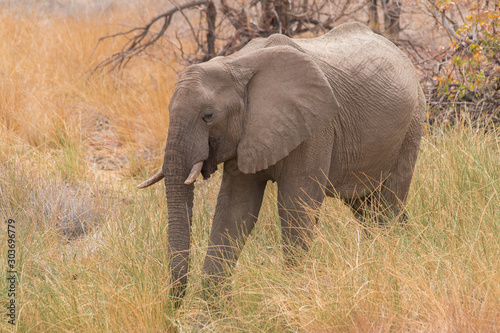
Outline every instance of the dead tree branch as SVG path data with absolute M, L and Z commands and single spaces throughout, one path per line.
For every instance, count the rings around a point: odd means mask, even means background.
M 98 64 L 91 72 L 91 74 L 110 66 L 110 71 L 117 69 L 120 70 L 124 68 L 129 62 L 133 58 L 144 52 L 147 49 L 152 46 L 164 35 L 172 20 L 173 15 L 186 9 L 192 9 L 203 5 L 208 2 L 205 0 L 199 0 L 181 5 L 153 18 L 148 24 L 142 27 L 135 27 L 127 31 L 113 34 L 101 37 L 98 41 L 96 47 L 105 40 L 122 36 L 128 39 L 128 42 L 124 45 L 120 51 L 113 54 Z M 155 24 L 163 19 L 163 23 L 160 29 L 157 33 L 152 33 L 151 29 Z
M 256 37 L 266 37 L 274 33 L 280 33 L 292 37 L 306 33 L 317 35 L 325 33 L 332 28 L 343 18 L 350 17 L 364 8 L 369 4 L 367 0 L 353 2 L 348 0 L 329 1 L 325 0 L 304 0 L 299 4 L 289 0 L 254 0 L 246 6 L 229 5 L 226 0 L 220 0 L 216 7 L 214 0 L 198 0 L 179 5 L 175 4 L 175 8 L 155 17 L 147 25 L 99 38 L 96 48 L 105 40 L 122 37 L 127 40 L 120 51 L 114 53 L 102 61 L 91 71 L 91 75 L 97 71 L 107 68 L 111 71 L 116 70 L 123 70 L 134 57 L 143 54 L 163 37 L 167 37 L 167 31 L 176 13 L 180 13 L 184 18 L 194 41 L 195 49 L 188 52 L 182 48 L 182 44 L 177 37 L 177 45 L 173 40 L 167 39 L 188 63 L 197 63 L 207 61 L 216 56 L 225 56 L 236 52 L 252 39 Z M 189 9 L 201 9 L 201 14 L 205 19 L 195 23 L 192 17 L 183 12 Z M 223 21 L 230 24 L 231 32 L 218 30 Z M 162 24 L 158 32 L 153 32 L 153 26 Z M 222 14 L 222 18 L 217 21 L 217 9 Z M 203 30 L 206 34 L 202 37 Z

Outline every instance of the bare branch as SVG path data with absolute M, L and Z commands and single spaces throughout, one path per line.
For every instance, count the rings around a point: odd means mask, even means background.
M 148 24 L 143 27 L 137 27 L 124 32 L 120 32 L 102 37 L 98 40 L 96 47 L 103 41 L 112 38 L 123 36 L 129 39 L 129 40 L 120 51 L 113 54 L 101 62 L 91 70 L 90 75 L 106 67 L 110 66 L 110 71 L 116 69 L 123 69 L 132 58 L 140 54 L 153 45 L 163 36 L 170 24 L 173 16 L 176 12 L 181 12 L 185 9 L 191 9 L 205 4 L 207 0 L 199 0 L 180 5 L 164 13 L 153 18 Z M 155 24 L 157 22 L 163 20 L 163 24 L 159 32 L 156 33 L 151 36 L 151 29 Z M 132 37 L 129 37 L 131 34 L 140 32 Z
M 450 25 L 448 21 L 447 17 L 444 10 L 442 12 L 442 24 L 443 26 L 450 35 L 454 38 L 458 40 L 460 40 L 460 36 L 458 36 L 454 30 Z

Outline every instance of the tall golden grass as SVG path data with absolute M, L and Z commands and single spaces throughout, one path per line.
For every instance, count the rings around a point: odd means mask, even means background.
M 0 26 L 0 114 L 0 220 L 15 219 L 17 230 L 17 324 L 13 328 L 1 314 L 0 331 L 41 332 L 163 332 L 196 330 L 196 321 L 203 321 L 207 332 L 332 332 L 341 331 L 364 332 L 397 331 L 420 332 L 491 332 L 500 330 L 500 139 L 498 133 L 476 131 L 469 127 L 428 131 L 423 141 L 408 204 L 408 224 L 389 223 L 386 227 L 359 224 L 347 208 L 336 200 L 325 200 L 311 249 L 296 269 L 283 269 L 274 186 L 269 187 L 257 227 L 248 242 L 233 275 L 230 298 L 220 300 L 218 315 L 207 312 L 200 296 L 202 263 L 221 175 L 215 174 L 209 181 L 197 183 L 193 226 L 192 265 L 188 291 L 181 309 L 174 310 L 168 297 L 167 236 L 165 196 L 161 185 L 140 191 L 134 187 L 137 177 L 160 165 L 168 120 L 167 105 L 176 79 L 175 64 L 139 59 L 122 75 L 103 73 L 87 78 L 86 72 L 102 58 L 120 49 L 117 43 L 105 43 L 92 53 L 99 37 L 119 30 L 118 24 L 136 21 L 129 13 L 116 11 L 93 17 L 53 17 L 49 15 L 4 13 Z M 0 235 L 0 279 L 6 282 L 7 231 L 3 225 Z M 0 295 L 1 305 L 9 301 L 4 283 Z
M 176 78 L 173 64 L 138 60 L 135 67 L 127 71 L 126 78 L 98 73 L 88 79 L 88 71 L 108 55 L 119 50 L 120 44 L 110 41 L 95 48 L 98 39 L 119 29 L 124 22 L 135 22 L 131 14 L 114 15 L 109 17 L 94 16 L 83 18 L 65 16 L 55 17 L 48 15 L 8 13 L 2 17 L 0 29 L 0 113 L 2 142 L 13 144 L 26 144 L 41 151 L 62 151 L 62 164 L 75 164 L 64 170 L 69 178 L 75 171 L 77 179 L 85 175 L 85 150 L 92 150 L 89 158 L 99 157 L 102 150 L 118 159 L 140 161 L 139 155 L 157 149 L 163 145 L 168 124 L 168 103 Z M 136 165 L 130 163 L 129 171 L 135 172 Z M 9 150 L 7 145 L 3 145 L 2 154 Z

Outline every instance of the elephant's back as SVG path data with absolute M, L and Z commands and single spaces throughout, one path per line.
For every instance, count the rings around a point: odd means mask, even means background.
M 385 38 L 372 32 L 369 28 L 359 23 L 350 23 L 338 26 L 322 37 L 308 40 L 299 40 L 298 44 L 303 50 L 311 55 L 326 76 L 341 105 L 341 112 L 346 119 L 357 119 L 356 124 L 373 128 L 382 128 L 388 125 L 406 129 L 416 108 L 420 86 L 415 69 L 408 57 L 391 42 Z
M 370 28 L 360 23 L 347 23 L 335 27 L 326 34 L 320 37 L 311 39 L 294 39 L 293 41 L 305 51 L 319 61 L 347 72 L 352 71 L 359 74 L 365 71 L 369 74 L 388 62 L 395 64 L 406 71 L 414 72 L 414 68 L 407 55 L 386 38 L 373 32 Z

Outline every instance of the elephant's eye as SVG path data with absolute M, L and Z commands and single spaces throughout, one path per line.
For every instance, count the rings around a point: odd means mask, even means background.
M 203 121 L 207 123 L 208 121 L 212 119 L 213 115 L 212 113 L 208 113 L 204 115 L 202 119 L 203 119 Z

